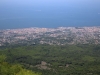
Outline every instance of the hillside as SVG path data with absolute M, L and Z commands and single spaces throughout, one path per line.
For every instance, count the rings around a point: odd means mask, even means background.
M 31 70 L 34 72 L 39 73 L 41 73 L 41 75 L 100 75 L 100 45 L 67 45 L 63 46 L 53 45 L 35 45 L 33 46 L 23 46 L 13 47 L 9 46 L 11 47 L 1 48 L 0 51 L 0 55 L 6 55 L 7 57 L 6 61 L 12 64 L 20 64 L 24 66 L 24 68 Z M 7 69 L 6 65 L 5 67 L 4 65 L 5 69 Z

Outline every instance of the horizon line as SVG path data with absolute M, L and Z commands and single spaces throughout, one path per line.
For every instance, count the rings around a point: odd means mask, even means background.
M 100 26 L 60 26 L 58 27 L 51 27 L 53 28 L 49 27 L 27 27 L 23 28 L 25 27 L 21 28 L 12 28 L 4 29 L 0 29 L 1 30 L 10 30 L 17 29 L 21 29 L 34 28 L 45 28 L 50 29 L 63 28 L 71 28 L 76 27 L 74 28 L 79 27 L 79 28 L 92 27 L 100 27 Z

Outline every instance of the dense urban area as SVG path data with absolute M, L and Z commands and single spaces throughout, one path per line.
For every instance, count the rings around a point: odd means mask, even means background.
M 16 29 L 12 29 L 0 30 L 0 46 L 11 44 L 46 44 L 53 45 L 51 44 L 55 45 L 53 44 L 58 45 L 73 44 L 100 44 L 100 27 L 67 27 L 51 28 L 42 28 L 32 27 L 34 28 L 30 28 Z

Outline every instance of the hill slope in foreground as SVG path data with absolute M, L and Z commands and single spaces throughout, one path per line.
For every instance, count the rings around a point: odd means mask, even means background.
M 0 46 L 0 55 L 5 55 L 7 57 L 5 61 L 9 63 L 2 62 L 1 64 L 2 56 L 0 59 L 0 75 L 26 75 L 24 74 L 28 72 L 26 69 L 27 69 L 31 70 L 30 74 L 26 74 L 27 75 L 35 75 L 34 73 L 43 75 L 100 75 L 100 45 L 67 45 L 63 46 L 53 45 L 33 45 L 29 46 L 20 46 L 16 47 L 12 46 L 4 48 L 1 48 Z M 23 65 L 24 68 L 27 68 L 25 69 L 24 69 L 17 65 L 15 63 Z M 10 65 L 7 63 L 15 64 L 16 65 Z M 33 74 L 32 71 L 34 72 Z M 16 74 L 14 74 L 15 72 Z M 16 72 L 17 70 L 17 73 Z

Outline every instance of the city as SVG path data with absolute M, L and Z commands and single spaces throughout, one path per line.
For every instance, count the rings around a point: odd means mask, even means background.
M 17 44 L 29 44 L 27 45 L 36 44 L 44 44 L 55 45 L 53 44 L 58 45 L 73 44 L 100 44 L 100 27 L 66 27 L 50 28 L 41 28 L 34 27 L 30 28 L 16 29 L 12 29 L 0 30 L 0 46 L 10 45 Z

